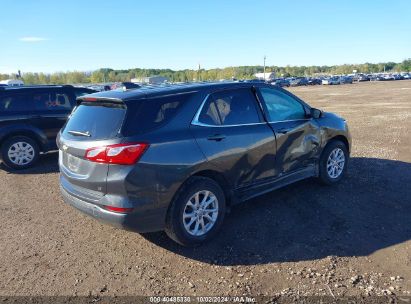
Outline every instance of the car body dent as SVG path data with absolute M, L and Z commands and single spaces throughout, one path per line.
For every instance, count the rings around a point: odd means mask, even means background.
M 349 130 L 348 125 L 344 119 L 333 113 L 327 112 L 323 112 L 321 117 L 317 121 L 320 126 L 321 130 L 322 143 L 321 146 L 323 149 L 327 143 L 333 138 L 340 136 L 346 139 L 348 145 L 347 149 L 350 154 L 351 150 L 352 140 Z
M 210 128 L 198 126 L 191 126 L 191 130 L 195 137 L 197 143 L 209 162 L 224 172 L 225 177 L 234 188 L 240 187 L 266 177 L 274 176 L 276 174 L 274 166 L 267 165 L 267 162 L 271 163 L 275 162 L 276 147 L 274 134 L 267 124 L 255 124 L 255 125 L 231 127 L 215 128 L 217 130 L 210 130 Z M 227 137 L 221 141 L 207 140 L 210 133 L 222 134 Z
M 270 123 L 276 135 L 277 145 L 277 169 L 280 174 L 285 174 L 315 162 L 319 154 L 319 145 L 321 141 L 321 134 L 319 125 L 315 119 L 306 119 L 302 120 L 288 121 L 282 122 Z M 285 134 L 279 132 L 282 130 L 286 130 Z
M 234 202 L 239 202 L 288 184 L 317 174 L 316 167 L 320 155 L 328 140 L 337 136 L 345 136 L 350 143 L 348 129 L 344 121 L 336 115 L 324 112 L 319 119 L 309 118 L 301 120 L 270 123 L 265 121 L 247 126 L 225 126 L 217 128 L 211 128 L 190 124 L 206 96 L 216 91 L 225 89 L 224 85 L 207 89 L 199 88 L 171 121 L 159 129 L 126 138 L 118 138 L 108 143 L 135 142 L 147 142 L 150 146 L 134 166 L 108 165 L 106 180 L 106 190 L 96 204 L 101 206 L 134 207 L 133 213 L 123 217 L 117 216 L 116 223 L 123 227 L 141 232 L 162 230 L 165 224 L 165 220 L 170 204 L 190 177 L 205 172 L 213 172 L 223 178 Z M 135 90 L 139 92 L 111 92 L 94 94 L 93 96 L 124 98 L 124 102 L 138 102 L 138 99 L 147 98 L 148 91 Z M 99 214 L 107 220 L 107 212 L 97 209 L 92 212 L 76 200 L 76 207 L 89 214 Z M 215 142 L 207 139 L 207 135 L 221 133 L 227 136 L 224 140 Z M 268 86 L 265 84 L 246 83 L 231 85 L 235 88 Z M 70 192 L 62 181 L 65 200 L 70 203 Z M 59 136 L 57 141 L 62 140 L 70 145 L 70 141 Z M 307 115 L 310 107 L 302 101 Z M 286 134 L 278 132 L 282 127 L 288 130 Z M 174 93 L 181 92 L 174 88 Z M 73 142 L 74 145 L 82 144 Z

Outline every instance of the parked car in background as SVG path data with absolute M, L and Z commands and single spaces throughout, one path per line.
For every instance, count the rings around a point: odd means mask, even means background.
M 93 217 L 116 226 L 140 232 L 147 232 L 163 230 L 175 241 L 186 246 L 198 245 L 212 238 L 220 229 L 227 210 L 235 204 L 309 177 L 316 177 L 326 184 L 336 184 L 343 178 L 349 159 L 351 140 L 346 121 L 332 113 L 325 113 L 310 106 L 297 97 L 283 89 L 265 83 L 245 82 L 188 84 L 124 91 L 111 91 L 80 97 L 79 104 L 58 136 L 61 193 L 65 202 Z
M 354 81 L 361 82 L 370 81 L 370 77 L 366 75 L 362 74 L 356 74 L 358 75 L 354 76 L 354 80 L 353 78 Z
M 298 78 L 294 78 L 290 83 L 290 86 L 299 86 L 308 85 L 308 81 L 307 78 L 303 77 L 296 77 Z
M 308 81 L 308 85 L 318 85 L 322 84 L 322 80 L 318 78 L 309 78 Z
M 79 88 L 66 85 L 64 86 L 32 86 L 10 87 L 0 87 L 0 157 L 5 165 L 14 169 L 23 169 L 32 166 L 37 160 L 40 153 L 57 149 L 56 142 L 56 136 L 60 129 L 64 124 L 69 114 L 75 105 L 76 98 L 86 94 L 97 92 L 86 88 Z
M 283 78 L 280 78 L 275 80 L 270 84 L 275 85 L 281 87 L 288 87 L 290 86 L 290 82 L 287 80 Z
M 391 74 L 384 74 L 383 73 L 382 78 L 384 81 L 389 81 L 396 80 L 394 76 Z
M 341 76 L 340 79 L 340 84 L 352 84 L 353 82 L 353 78 L 350 76 Z
M 255 78 L 256 79 L 252 79 L 246 80 L 246 82 L 255 83 L 265 83 L 267 82 L 263 79 L 259 79 Z
M 127 89 L 125 90 L 132 89 L 136 89 L 141 88 L 141 85 L 131 82 L 119 82 L 112 84 L 110 89 L 112 90 L 121 89 Z
M 404 80 L 404 79 L 403 75 L 399 74 L 394 74 L 391 76 L 393 76 L 395 80 Z
M 385 80 L 382 74 L 372 74 L 374 75 L 370 76 L 370 81 L 383 81 Z
M 1 80 L 0 83 L 2 85 L 10 86 L 12 87 L 17 86 L 15 87 L 24 86 L 24 82 L 22 80 L 18 79 L 8 79 L 6 80 Z
M 339 85 L 341 82 L 341 80 L 339 76 L 334 76 L 332 77 L 326 78 L 322 80 L 322 84 L 325 85 Z
M 88 86 L 88 88 L 99 92 L 103 91 L 107 91 L 111 90 L 111 84 L 96 84 Z

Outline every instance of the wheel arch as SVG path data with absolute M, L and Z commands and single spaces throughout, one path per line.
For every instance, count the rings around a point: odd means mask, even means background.
M 171 239 L 184 246 L 195 246 L 213 237 L 214 234 L 220 229 L 226 213 L 230 209 L 227 209 L 229 201 L 229 192 L 227 186 L 228 184 L 222 173 L 212 170 L 204 170 L 195 172 L 191 175 L 182 183 L 177 191 L 174 195 L 172 200 L 167 210 L 165 222 L 165 232 Z M 200 239 L 192 239 L 184 229 L 183 225 L 178 219 L 182 211 L 181 203 L 187 204 L 183 201 L 176 201 L 180 195 L 184 193 L 184 190 L 196 181 L 205 181 L 206 179 L 210 180 L 220 186 L 225 199 L 225 204 L 219 206 L 219 215 L 215 225 L 204 235 L 200 235 Z M 205 239 L 201 238 L 205 235 Z
M 46 146 L 42 139 L 40 135 L 33 131 L 31 130 L 23 129 L 21 130 L 14 130 L 2 136 L 0 140 L 0 147 L 2 146 L 4 142 L 13 137 L 21 136 L 25 136 L 30 138 L 36 142 L 40 149 L 40 151 L 45 152 L 46 150 Z
M 226 201 L 226 205 L 229 206 L 236 204 L 238 201 L 232 190 L 232 188 L 227 180 L 222 173 L 212 169 L 205 169 L 198 171 L 194 172 L 184 180 L 184 182 L 179 186 L 177 190 L 174 194 L 172 198 L 168 207 L 167 213 L 168 213 L 172 204 L 184 188 L 190 181 L 193 177 L 203 177 L 211 179 L 217 183 L 221 188 L 224 194 Z
M 348 139 L 343 135 L 338 135 L 336 136 L 335 136 L 329 139 L 326 145 L 327 146 L 330 142 L 335 141 L 339 141 L 343 142 L 346 147 L 347 150 L 349 154 L 351 153 L 350 149 L 350 145 Z
M 228 206 L 232 204 L 235 199 L 233 192 L 229 183 L 225 177 L 222 173 L 215 170 L 213 170 L 207 169 L 209 170 L 204 170 L 197 172 L 190 176 L 190 178 L 193 177 L 204 177 L 209 178 L 215 181 L 220 186 L 224 193 L 226 200 L 226 202 Z
M 325 145 L 323 147 L 319 156 L 319 159 L 320 161 L 323 156 L 323 154 L 326 148 L 333 142 L 338 141 L 342 142 L 345 146 L 349 156 L 350 154 L 350 144 L 347 138 L 343 135 L 337 135 L 333 137 L 332 137 L 326 141 Z

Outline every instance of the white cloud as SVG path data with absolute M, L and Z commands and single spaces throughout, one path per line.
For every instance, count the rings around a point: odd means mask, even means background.
M 29 36 L 27 37 L 23 37 L 19 38 L 20 41 L 25 42 L 39 42 L 48 40 L 47 38 L 41 37 Z

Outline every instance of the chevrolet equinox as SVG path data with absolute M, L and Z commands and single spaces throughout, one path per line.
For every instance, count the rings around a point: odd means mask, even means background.
M 196 83 L 104 92 L 78 97 L 76 106 L 58 136 L 60 178 L 61 192 L 66 203 L 95 218 L 118 227 L 143 233 L 164 230 L 175 241 L 184 246 L 195 246 L 212 238 L 221 227 L 227 210 L 233 205 L 306 178 L 315 177 L 325 184 L 335 184 L 343 178 L 349 158 L 351 140 L 346 121 L 336 115 L 313 108 L 297 97 L 283 89 L 263 83 L 230 82 L 226 83 Z

